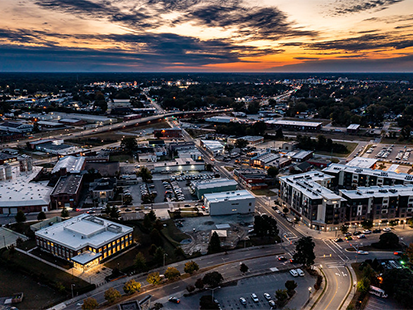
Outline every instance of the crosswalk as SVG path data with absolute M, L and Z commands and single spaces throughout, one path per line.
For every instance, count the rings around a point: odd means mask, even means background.
M 323 243 L 334 253 L 334 255 L 341 259 L 344 262 L 350 260 L 350 259 L 344 249 L 340 245 L 333 241 L 329 239 L 322 239 Z M 328 256 L 332 257 L 333 256 L 330 252 L 328 255 Z

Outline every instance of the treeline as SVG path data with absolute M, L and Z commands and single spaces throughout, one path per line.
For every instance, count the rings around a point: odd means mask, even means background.
M 310 136 L 304 136 L 298 135 L 297 138 L 298 146 L 300 149 L 309 150 L 328 152 L 334 153 L 345 154 L 349 152 L 349 151 L 345 145 L 337 143 L 334 143 L 331 139 L 327 139 L 325 136 L 321 135 L 318 136 L 316 140 L 312 140 Z
M 223 134 L 227 134 L 239 136 L 252 135 L 256 135 L 261 136 L 265 134 L 266 126 L 267 125 L 263 122 L 257 122 L 252 125 L 251 125 L 236 123 L 221 124 L 216 126 L 216 133 Z

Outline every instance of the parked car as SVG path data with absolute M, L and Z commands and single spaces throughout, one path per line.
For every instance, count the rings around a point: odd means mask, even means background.
M 356 231 L 352 234 L 355 236 L 359 235 L 362 233 L 360 231 Z
M 305 274 L 304 273 L 301 269 L 296 269 L 296 271 L 300 277 L 304 277 Z
M 345 238 L 347 241 L 350 241 L 354 239 L 350 236 L 349 236 Z
M 371 234 L 372 232 L 373 231 L 367 229 L 363 231 L 363 234 Z
M 341 242 L 344 240 L 341 238 L 337 238 L 333 240 L 336 242 Z
M 286 261 L 287 259 L 283 256 L 277 256 L 277 259 L 280 261 Z
M 275 309 L 276 307 L 276 305 L 274 301 L 273 300 L 269 300 L 269 303 L 270 307 Z
M 176 297 L 171 297 L 167 300 L 170 302 L 178 304 L 180 303 L 180 299 Z
M 259 301 L 259 300 L 256 294 L 254 293 L 251 294 L 251 300 L 252 298 L 253 302 L 258 303 Z
M 247 303 L 245 298 L 241 297 L 240 296 L 240 300 L 239 298 L 241 304 L 245 306 Z
M 271 300 L 271 295 L 267 293 L 265 293 L 263 294 L 266 300 Z
M 298 277 L 299 276 L 298 272 L 294 269 L 292 269 L 289 271 L 292 276 L 294 277 Z
M 367 237 L 363 234 L 361 234 L 356 237 L 359 239 L 363 239 Z
M 391 228 L 387 227 L 383 229 L 383 232 L 391 232 Z
M 375 229 L 371 232 L 376 233 L 381 233 L 381 229 Z
M 347 237 L 351 236 L 351 233 L 348 232 L 343 235 L 346 237 Z

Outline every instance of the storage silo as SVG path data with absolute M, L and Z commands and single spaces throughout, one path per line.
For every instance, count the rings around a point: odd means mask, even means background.
M 0 181 L 6 180 L 5 179 L 5 174 L 4 167 L 2 166 L 0 166 Z
M 26 159 L 27 167 L 27 171 L 31 172 L 32 170 L 33 172 L 33 158 L 28 156 Z
M 27 158 L 25 157 L 18 157 L 20 172 L 25 172 L 27 169 Z

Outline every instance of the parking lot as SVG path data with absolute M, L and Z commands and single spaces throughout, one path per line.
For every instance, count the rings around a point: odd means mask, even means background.
M 264 292 L 270 294 L 272 300 L 276 301 L 275 296 L 275 291 L 279 289 L 285 289 L 285 282 L 288 280 L 294 280 L 297 284 L 296 293 L 286 306 L 292 309 L 301 309 L 309 297 L 308 288 L 314 286 L 315 279 L 306 273 L 304 277 L 293 277 L 287 272 L 280 272 L 267 275 L 243 279 L 238 281 L 232 286 L 223 287 L 214 290 L 214 297 L 219 302 L 221 309 L 270 309 L 269 302 L 264 296 Z M 188 297 L 176 296 L 182 301 L 178 304 L 167 302 L 167 298 L 157 301 L 163 303 L 165 309 L 199 309 L 199 300 L 201 296 L 211 294 L 211 290 Z M 251 297 L 252 292 L 256 294 L 258 298 L 258 302 L 254 302 Z M 242 305 L 240 301 L 241 296 L 246 299 L 246 305 Z
M 405 164 L 409 165 L 413 164 L 413 153 L 412 155 L 413 148 L 409 146 L 398 145 L 390 144 L 384 145 L 386 144 L 380 144 L 378 145 L 374 145 L 368 150 L 364 153 L 363 157 L 371 158 L 375 158 L 379 160 L 386 161 L 396 164 Z

